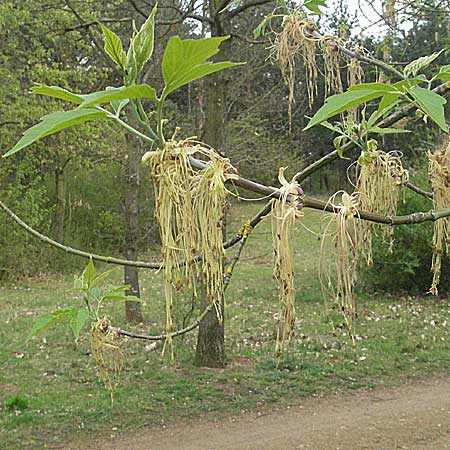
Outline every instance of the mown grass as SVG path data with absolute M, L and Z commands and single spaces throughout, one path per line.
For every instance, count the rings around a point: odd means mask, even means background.
M 407 378 L 450 373 L 450 304 L 447 298 L 415 298 L 407 296 L 389 297 L 376 294 L 358 293 L 357 346 L 353 347 L 338 316 L 334 317 L 334 329 L 325 315 L 317 274 L 320 244 L 320 213 L 306 210 L 304 218 L 298 226 L 295 242 L 298 292 L 296 298 L 298 321 L 296 335 L 278 366 L 273 354 L 275 344 L 274 317 L 277 313 L 277 287 L 272 277 L 270 219 L 256 229 L 243 253 L 227 293 L 226 338 L 229 366 L 223 370 L 199 369 L 192 365 L 195 342 L 195 332 L 175 342 L 176 361 L 174 365 L 141 342 L 129 341 L 123 343 L 125 359 L 119 387 L 113 402 L 96 377 L 86 334 L 75 346 L 68 325 L 54 327 L 25 343 L 25 337 L 36 314 L 74 305 L 80 299 L 70 290 L 72 277 L 45 277 L 0 289 L 0 404 L 0 447 L 10 449 L 61 447 L 70 440 L 98 434 L 108 436 L 146 426 L 158 427 L 184 419 L 190 420 L 206 413 L 217 415 L 266 410 L 296 404 L 303 396 L 326 395 L 351 389 L 401 383 Z M 164 321 L 160 274 L 141 272 L 146 322 L 140 329 L 153 333 L 161 332 Z M 253 204 L 235 207 L 229 222 L 229 230 L 238 229 L 259 207 Z M 106 313 L 116 325 L 125 327 L 122 304 L 111 304 Z M 180 301 L 176 316 L 179 327 L 190 308 L 190 298 Z M 112 279 L 121 280 L 121 268 L 116 268 L 112 275 Z M 80 260 L 80 271 L 86 261 Z

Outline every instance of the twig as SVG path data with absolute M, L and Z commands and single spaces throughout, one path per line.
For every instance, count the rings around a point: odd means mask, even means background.
M 421 195 L 431 200 L 433 200 L 434 195 L 433 192 L 429 192 L 422 189 L 412 183 L 408 181 L 406 184 L 406 187 L 420 195 Z

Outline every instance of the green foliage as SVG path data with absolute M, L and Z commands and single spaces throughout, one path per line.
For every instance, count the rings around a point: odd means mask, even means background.
M 151 57 L 153 53 L 154 45 L 155 16 L 158 8 L 155 6 L 141 28 L 131 40 L 129 49 L 126 60 L 127 60 L 127 70 L 130 70 L 130 60 L 132 66 L 131 73 L 136 69 L 137 74 L 140 74 L 144 66 Z
M 427 89 L 422 88 L 417 86 L 412 86 L 408 91 L 413 97 L 417 102 L 421 110 L 437 124 L 444 132 L 448 132 L 448 127 L 446 123 L 444 112 L 444 106 L 446 103 L 446 99 L 439 95 Z
M 104 48 L 105 52 L 109 55 L 111 59 L 123 72 L 125 71 L 126 55 L 125 51 L 123 49 L 122 43 L 120 37 L 118 36 L 111 30 L 102 24 L 100 24 L 102 29 L 104 41 Z
M 163 91 L 162 98 L 163 99 L 172 92 L 180 87 L 205 76 L 225 69 L 241 65 L 244 63 L 233 63 L 228 61 L 216 63 L 205 61 L 219 52 L 219 45 L 230 36 L 222 37 L 208 38 L 196 40 L 189 39 L 183 40 L 176 36 L 170 39 L 165 51 L 162 62 L 162 73 L 166 85 Z
M 25 131 L 21 140 L 10 150 L 4 155 L 5 158 L 12 155 L 42 138 L 48 136 L 71 126 L 83 123 L 90 120 L 103 119 L 107 117 L 106 113 L 95 109 L 86 108 L 84 109 L 79 109 L 63 112 L 57 112 L 49 114 L 41 118 L 41 122 L 38 124 Z
M 113 88 L 107 88 L 105 91 L 95 92 L 84 96 L 83 102 L 81 103 L 80 108 L 86 108 L 101 104 L 103 103 L 118 102 L 129 99 L 135 99 L 139 98 L 148 99 L 155 101 L 158 101 L 155 89 L 145 84 L 141 84 L 139 85 L 134 85 L 125 87 Z
M 421 57 L 415 60 L 408 64 L 404 67 L 403 72 L 406 77 L 415 77 L 424 70 L 436 59 L 446 50 L 444 48 L 438 52 L 433 53 L 433 54 Z
M 73 291 L 81 293 L 84 304 L 83 308 L 62 309 L 40 315 L 35 318 L 31 329 L 26 340 L 30 339 L 40 332 L 65 319 L 69 319 L 70 327 L 74 335 L 75 340 L 78 340 L 80 333 L 89 320 L 95 321 L 100 319 L 100 314 L 104 301 L 118 300 L 121 301 L 140 301 L 138 297 L 125 295 L 123 292 L 131 288 L 127 285 L 113 286 L 107 285 L 102 288 L 98 287 L 113 270 L 109 270 L 98 275 L 97 276 L 93 262 L 94 261 L 90 260 L 80 276 L 75 278 Z
M 434 121 L 445 133 L 449 130 L 445 120 L 444 111 L 444 106 L 447 101 L 445 98 L 430 90 L 418 86 L 418 84 L 428 80 L 421 76 L 419 77 L 401 81 L 392 85 L 381 83 L 366 83 L 354 86 L 350 88 L 344 93 L 332 96 L 327 98 L 324 105 L 320 108 L 310 120 L 308 124 L 303 130 L 307 130 L 317 125 L 338 114 L 353 108 L 367 103 L 372 100 L 382 97 L 378 110 L 372 119 L 377 120 L 390 110 L 400 97 L 409 102 L 414 102 L 419 110 L 427 117 Z M 418 72 L 419 68 L 414 72 Z M 412 99 L 407 95 L 411 95 Z M 372 125 L 376 125 L 373 121 Z
M 29 406 L 29 402 L 26 398 L 19 394 L 14 394 L 6 399 L 3 403 L 5 408 L 10 411 L 22 411 L 26 410 Z
M 378 232 L 373 237 L 372 243 L 374 266 L 369 269 L 363 267 L 363 272 L 360 277 L 363 284 L 369 288 L 388 292 L 397 293 L 403 291 L 413 293 L 425 294 L 431 287 L 432 275 L 430 271 L 432 255 L 433 225 L 429 223 L 419 225 L 394 227 L 394 238 L 393 253 L 389 253 L 389 244 L 384 241 Z M 432 209 L 432 202 L 407 190 L 405 202 L 400 202 L 398 214 L 406 214 L 416 211 L 426 211 Z M 441 276 L 440 293 L 450 292 L 450 264 L 445 259 Z

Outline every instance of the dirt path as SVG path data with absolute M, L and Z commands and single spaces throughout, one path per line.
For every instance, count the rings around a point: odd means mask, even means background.
M 399 388 L 356 393 L 348 398 L 308 399 L 296 407 L 263 416 L 242 417 L 215 422 L 180 426 L 162 431 L 151 430 L 138 432 L 134 435 L 123 436 L 114 442 L 104 442 L 89 446 L 77 447 L 85 449 L 93 448 L 105 450 L 288 450 L 304 449 L 319 450 L 365 450 L 397 449 L 422 450 L 428 449 L 439 450 L 450 449 L 450 379 L 439 379 L 421 383 L 405 385 Z

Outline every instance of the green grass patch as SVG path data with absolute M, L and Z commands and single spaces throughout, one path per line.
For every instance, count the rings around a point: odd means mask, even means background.
M 75 345 L 68 323 L 59 324 L 26 342 L 25 338 L 36 315 L 59 308 L 73 307 L 81 300 L 71 291 L 72 277 L 44 277 L 0 289 L 0 341 L 0 442 L 7 449 L 40 448 L 84 436 L 87 432 L 109 435 L 151 425 L 157 426 L 206 414 L 238 414 L 244 411 L 269 409 L 274 406 L 288 406 L 311 394 L 326 395 L 359 388 L 373 388 L 402 382 L 406 379 L 450 372 L 450 304 L 448 298 L 388 297 L 376 294 L 358 293 L 357 346 L 353 347 L 339 315 L 333 316 L 333 326 L 325 315 L 317 274 L 320 244 L 320 213 L 305 210 L 305 217 L 297 226 L 295 245 L 298 290 L 296 300 L 297 318 L 296 335 L 278 365 L 274 358 L 275 340 L 274 316 L 278 313 L 278 288 L 272 276 L 272 260 L 270 219 L 255 230 L 242 254 L 226 296 L 226 341 L 229 366 L 224 370 L 199 369 L 192 366 L 196 332 L 175 341 L 176 362 L 173 366 L 156 351 L 150 351 L 143 342 L 123 341 L 125 359 L 119 387 L 113 403 L 97 377 L 89 352 L 89 343 L 86 334 Z M 146 323 L 137 329 L 154 334 L 163 332 L 164 314 L 161 274 L 142 270 L 141 277 Z M 228 226 L 231 232 L 237 229 L 259 209 L 254 204 L 234 207 Z M 104 311 L 114 324 L 125 328 L 123 304 L 113 303 Z M 176 327 L 181 327 L 190 309 L 192 299 L 187 295 L 175 312 Z M 121 268 L 116 268 L 111 277 L 119 282 L 122 276 Z

